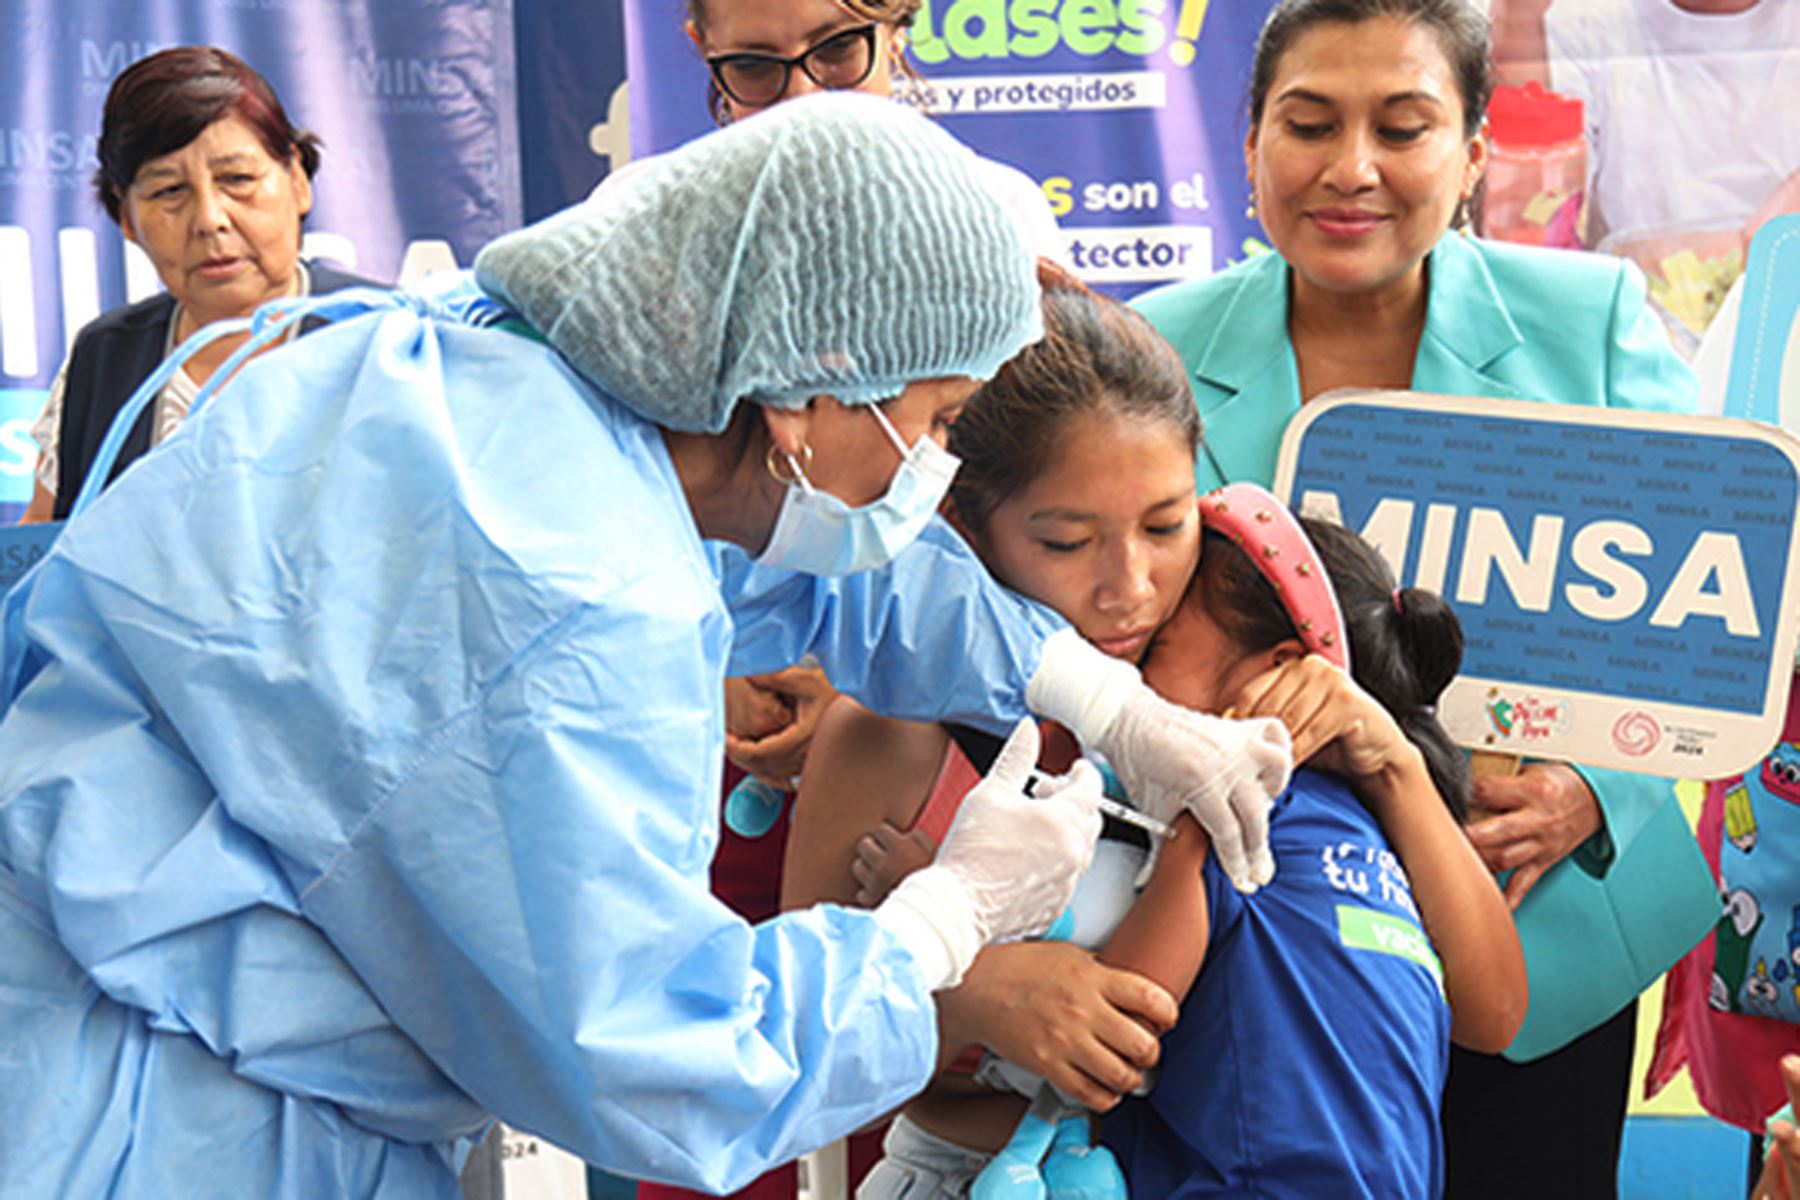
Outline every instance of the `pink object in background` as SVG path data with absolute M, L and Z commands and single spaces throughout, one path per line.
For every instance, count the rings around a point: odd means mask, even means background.
M 1489 108 L 1491 143 L 1480 232 L 1485 236 L 1519 243 L 1579 249 L 1584 243 L 1587 146 L 1584 134 L 1584 105 L 1581 99 L 1546 90 L 1533 80 L 1522 87 L 1496 87 Z

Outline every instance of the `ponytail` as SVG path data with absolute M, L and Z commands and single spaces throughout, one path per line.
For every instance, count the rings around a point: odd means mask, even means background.
M 1471 785 L 1466 757 L 1436 717 L 1435 704 L 1460 667 L 1464 644 L 1461 626 L 1449 604 L 1437 593 L 1417 588 L 1397 589 L 1383 558 L 1358 535 L 1334 523 L 1301 516 L 1301 524 L 1332 581 L 1348 635 L 1353 679 L 1382 705 L 1421 752 L 1434 785 L 1458 821 L 1466 819 Z M 1271 583 L 1229 538 L 1209 528 L 1206 533 L 1199 565 L 1203 596 L 1209 613 L 1235 642 L 1251 651 L 1265 650 L 1298 635 Z

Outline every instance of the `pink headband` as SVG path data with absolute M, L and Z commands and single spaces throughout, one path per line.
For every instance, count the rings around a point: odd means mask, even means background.
M 1348 643 L 1342 615 L 1326 570 L 1296 517 L 1271 493 L 1252 483 L 1231 483 L 1208 494 L 1199 501 L 1202 524 L 1230 537 L 1249 557 L 1272 584 L 1307 648 L 1349 673 L 1350 668 Z

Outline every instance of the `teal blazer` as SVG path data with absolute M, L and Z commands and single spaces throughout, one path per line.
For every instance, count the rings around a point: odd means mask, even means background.
M 1451 234 L 1429 255 L 1427 315 L 1410 386 L 1421 392 L 1692 412 L 1698 386 L 1646 303 L 1646 288 L 1639 270 L 1620 258 L 1492 243 Z M 1507 1055 L 1523 1061 L 1551 1051 L 1617 1012 L 1709 931 L 1720 912 L 1717 892 L 1666 779 L 1582 767 L 1599 802 L 1604 829 L 1537 883 L 1516 913 L 1533 998 L 1526 1022 Z M 1202 491 L 1239 480 L 1271 484 L 1281 436 L 1300 406 L 1298 370 L 1287 328 L 1290 276 L 1286 262 L 1271 252 L 1216 275 L 1148 292 L 1133 303 L 1171 342 L 1186 364 L 1205 431 L 1195 475 Z

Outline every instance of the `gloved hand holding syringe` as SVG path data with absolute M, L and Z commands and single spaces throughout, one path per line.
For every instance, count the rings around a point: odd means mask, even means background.
M 965 796 L 933 862 L 903 879 L 876 909 L 874 916 L 905 943 L 935 988 L 954 986 L 984 944 L 1039 934 L 1066 908 L 1081 874 L 1090 864 L 1101 827 L 1102 778 L 1094 764 L 1080 760 L 1067 775 L 1051 777 L 1035 771 L 1041 741 L 1035 721 L 1024 720 L 1013 731 L 985 777 Z
M 1137 828 L 1156 839 L 1166 840 L 1174 836 L 1175 831 L 1172 826 L 1103 793 L 1098 803 L 1099 812 L 1105 815 Z M 1028 788 L 1029 794 L 1036 795 L 1039 781 L 1047 778 L 1035 772 Z
M 1104 811 L 1163 840 L 1173 834 L 1170 824 L 1105 797 L 1100 768 L 1083 758 L 1066 775 L 1050 776 L 1035 770 L 1041 741 L 1035 722 L 1027 720 L 1015 728 L 987 775 L 965 796 L 933 863 L 903 879 L 875 910 L 876 916 L 907 944 L 936 987 L 954 986 L 983 944 L 1041 934 L 1067 907 L 1080 877 L 1091 862 Z

